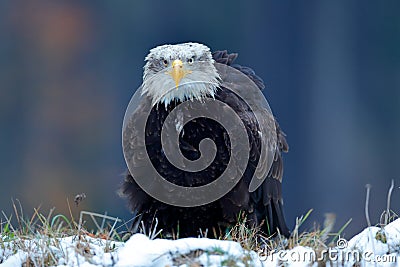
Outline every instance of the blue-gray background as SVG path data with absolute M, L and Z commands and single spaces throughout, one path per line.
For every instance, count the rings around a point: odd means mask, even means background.
M 104 212 L 127 219 L 129 215 L 124 202 L 115 193 L 125 169 L 121 146 L 121 128 L 124 111 L 134 91 L 141 83 L 143 60 L 149 49 L 159 44 L 192 41 L 204 42 L 214 50 L 223 49 L 239 53 L 238 63 L 252 67 L 266 82 L 265 94 L 289 141 L 290 153 L 285 155 L 284 196 L 288 224 L 293 227 L 296 217 L 314 208 L 309 224 L 322 223 L 324 212 L 337 213 L 337 229 L 349 219 L 354 219 L 346 231 L 346 237 L 350 237 L 367 224 L 364 215 L 365 184 L 372 184 L 370 207 L 372 223 L 377 223 L 385 206 L 387 190 L 393 178 L 397 183 L 392 202 L 393 211 L 400 212 L 400 161 L 400 1 L 174 1 L 0 1 L 0 209 L 11 215 L 11 199 L 20 199 L 27 215 L 40 205 L 42 213 L 54 206 L 57 212 L 67 213 L 67 198 L 72 202 L 74 195 L 84 192 L 88 198 L 78 207 L 72 207 L 74 215 L 81 210 Z

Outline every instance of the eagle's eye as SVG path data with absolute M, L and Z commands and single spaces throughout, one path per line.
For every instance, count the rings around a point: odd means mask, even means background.
M 187 61 L 190 65 L 191 64 L 194 62 L 194 58 L 192 57 L 190 58 L 188 58 Z
M 167 59 L 163 59 L 162 61 L 164 65 L 164 66 L 168 66 L 168 62 L 169 63 Z

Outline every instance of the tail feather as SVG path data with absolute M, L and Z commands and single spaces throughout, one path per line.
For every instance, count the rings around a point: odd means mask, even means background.
M 283 212 L 283 208 L 282 203 L 281 201 L 271 201 L 265 206 L 266 212 L 267 221 L 268 223 L 267 228 L 268 234 L 273 234 L 279 231 L 280 234 L 286 237 L 290 237 L 290 231 L 286 224 Z
M 279 201 L 275 202 L 274 200 L 275 214 L 275 219 L 277 222 L 277 227 L 282 235 L 288 237 L 290 234 L 289 228 L 287 227 L 283 212 L 283 206 L 282 201 Z

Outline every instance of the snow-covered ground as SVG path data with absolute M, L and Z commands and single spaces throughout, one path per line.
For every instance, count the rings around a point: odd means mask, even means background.
M 140 234 L 133 235 L 126 243 L 109 241 L 93 238 L 87 236 L 83 237 L 72 236 L 60 239 L 43 238 L 39 236 L 37 240 L 33 239 L 17 242 L 0 242 L 0 267 L 21 266 L 29 259 L 32 266 L 41 265 L 39 261 L 45 257 L 50 257 L 46 262 L 54 262 L 54 266 L 141 266 L 170 267 L 174 266 L 185 267 L 218 266 L 318 266 L 316 260 L 324 257 L 328 266 L 354 266 L 358 261 L 361 266 L 400 266 L 400 218 L 383 228 L 373 227 L 368 228 L 348 241 L 339 238 L 336 247 L 321 251 L 316 254 L 311 248 L 298 246 L 290 250 L 264 252 L 246 251 L 237 242 L 202 238 L 188 238 L 176 240 L 156 239 L 151 241 L 147 236 Z

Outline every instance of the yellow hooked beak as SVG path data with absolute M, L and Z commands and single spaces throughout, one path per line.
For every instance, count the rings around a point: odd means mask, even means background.
M 188 74 L 192 73 L 192 71 L 186 70 L 183 65 L 183 63 L 181 60 L 177 59 L 172 62 L 172 67 L 171 71 L 167 72 L 167 74 L 171 75 L 176 85 L 176 89 L 178 89 L 179 84 L 182 78 L 186 76 Z

